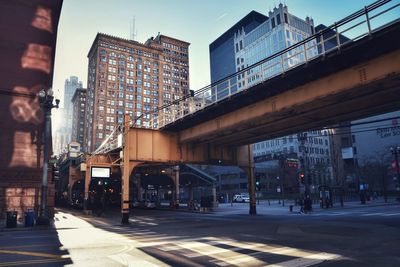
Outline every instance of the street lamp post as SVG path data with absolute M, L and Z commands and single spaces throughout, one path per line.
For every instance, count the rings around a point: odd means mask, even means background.
M 40 214 L 37 220 L 37 225 L 48 225 L 50 221 L 46 213 L 47 192 L 48 182 L 47 176 L 48 172 L 48 168 L 49 148 L 48 140 L 51 134 L 51 108 L 58 108 L 60 100 L 58 99 L 55 100 L 55 104 L 53 104 L 54 97 L 53 95 L 53 91 L 51 88 L 47 91 L 43 89 L 38 93 L 38 96 L 40 105 L 44 112 L 45 118 L 45 123 L 43 153 L 43 165 L 42 186 L 42 190 L 41 205 Z
M 397 183 L 397 185 L 400 189 L 400 171 L 399 160 L 400 148 L 399 146 L 395 148 L 393 147 L 390 148 L 391 152 L 394 157 L 395 161 L 395 167 Z M 400 198 L 399 199 L 400 201 Z

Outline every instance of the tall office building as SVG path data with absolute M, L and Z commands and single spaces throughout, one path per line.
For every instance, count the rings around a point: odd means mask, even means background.
M 304 20 L 289 13 L 288 7 L 281 4 L 269 12 L 267 17 L 249 30 L 244 26 L 235 28 L 235 32 L 231 32 L 233 40 L 231 47 L 220 46 L 220 51 L 211 53 L 211 48 L 215 48 L 210 44 L 210 62 L 220 62 L 216 64 L 211 64 L 211 73 L 217 73 L 231 74 L 224 71 L 223 66 L 229 63 L 233 63 L 229 59 L 233 58 L 235 68 L 233 72 L 240 71 L 290 46 L 307 38 L 315 33 L 313 20 L 308 17 Z M 280 155 L 297 158 L 300 164 L 300 168 L 305 170 L 311 184 L 320 184 L 332 179 L 332 170 L 330 156 L 330 145 L 328 131 L 308 131 L 310 132 L 297 134 L 253 144 L 253 151 L 256 161 L 261 161 L 275 158 Z M 242 90 L 273 76 L 278 75 L 283 71 L 283 67 L 287 69 L 305 61 L 304 46 L 283 55 L 283 65 L 279 59 L 271 59 L 260 66 L 247 71 L 230 79 L 231 92 Z M 306 44 L 308 59 L 318 55 L 318 49 L 316 45 L 316 40 L 312 40 Z M 219 92 L 212 92 L 215 98 L 225 97 L 224 84 L 216 86 Z M 222 35 L 217 40 L 223 39 Z M 231 85 L 236 82 L 236 87 Z
M 235 48 L 235 57 L 236 71 L 239 71 L 260 61 L 296 43 L 301 41 L 314 34 L 314 29 L 313 20 L 308 17 L 303 20 L 289 13 L 287 6 L 280 4 L 278 8 L 274 8 L 269 14 L 268 19 L 250 32 L 246 32 L 243 28 L 235 34 L 234 42 Z M 283 62 L 281 63 L 281 57 L 274 58 L 257 67 L 245 72 L 238 76 L 238 90 L 249 87 L 265 79 L 279 74 L 283 72 L 283 68 L 287 69 L 300 63 L 305 61 L 304 47 L 299 47 L 298 49 L 289 51 L 283 55 Z M 319 53 L 316 44 L 316 40 L 311 40 L 306 46 L 308 59 L 314 57 Z
M 368 184 L 370 190 L 393 190 L 400 191 L 400 178 L 398 174 L 396 165 L 399 161 L 400 139 L 400 111 L 396 111 L 366 118 L 352 122 L 351 128 L 353 143 L 353 149 L 348 149 L 344 155 L 354 159 L 356 170 L 356 176 L 354 181 L 358 187 L 361 184 Z M 346 177 L 346 183 L 351 182 L 351 177 Z
M 68 145 L 72 139 L 72 129 L 73 111 L 72 98 L 77 88 L 82 88 L 82 83 L 77 76 L 70 76 L 70 78 L 65 80 L 64 91 L 64 95 L 62 101 L 60 102 L 61 106 L 58 114 L 58 118 L 60 122 L 56 130 L 55 129 L 53 144 L 54 144 L 53 153 L 56 155 L 60 154 L 66 150 Z
M 162 109 L 163 114 L 172 115 L 165 118 L 149 115 L 153 110 L 189 94 L 189 43 L 159 34 L 154 38 L 148 39 L 145 44 L 104 34 L 98 33 L 88 54 L 89 63 L 88 72 L 87 106 L 85 124 L 85 138 L 84 145 L 88 152 L 95 150 L 113 131 L 118 124 L 123 123 L 124 114 L 129 114 L 137 127 L 158 128 L 158 119 L 173 119 L 174 113 L 187 112 L 188 106 L 184 101 L 180 107 L 166 108 Z
M 84 88 L 77 88 L 72 98 L 73 113 L 72 128 L 72 141 L 78 142 L 78 143 L 82 145 L 84 141 L 84 124 L 86 109 L 86 94 L 87 90 Z
M 82 83 L 76 76 L 72 76 L 68 79 L 66 79 L 64 89 L 64 100 L 62 104 L 64 115 L 64 126 L 69 130 L 72 132 L 72 126 L 73 110 L 72 99 L 74 94 L 77 89 L 78 88 L 82 88 Z
M 316 187 L 323 184 L 328 185 L 336 183 L 332 179 L 332 166 L 331 153 L 330 132 L 327 130 L 316 130 L 282 137 L 253 144 L 253 153 L 255 158 L 255 162 L 261 162 L 280 157 L 296 159 L 299 163 L 299 167 L 306 176 L 308 184 L 313 185 Z
M 311 36 L 315 33 L 313 20 L 308 17 L 303 20 L 289 13 L 287 6 L 281 4 L 270 11 L 267 20 L 252 31 L 247 33 L 241 29 L 235 36 L 235 56 L 236 70 L 239 71 L 289 47 L 294 44 L 303 40 Z M 277 154 L 286 155 L 294 155 L 299 161 L 301 170 L 304 171 L 309 184 L 315 185 L 330 184 L 332 177 L 331 157 L 329 136 L 327 131 L 311 131 L 307 132 L 283 137 L 254 144 L 254 157 Z M 304 53 L 304 47 L 300 47 L 294 50 L 289 51 L 282 56 L 283 61 L 280 63 L 281 57 L 271 59 L 260 66 L 249 70 L 241 74 L 238 78 L 238 90 L 250 87 L 265 79 L 276 76 L 283 72 L 283 68 L 287 69 L 304 61 L 318 55 L 318 49 L 316 45 L 316 40 L 312 40 L 306 44 L 307 53 Z
M 252 11 L 234 25 L 209 45 L 210 61 L 210 69 L 211 83 L 214 83 L 223 79 L 236 72 L 235 63 L 234 39 L 235 33 L 241 30 L 246 33 L 251 31 L 267 20 L 266 16 L 255 11 Z M 227 90 L 225 90 L 226 85 L 219 85 L 218 88 L 212 88 L 212 99 L 227 97 Z M 237 91 L 237 86 L 235 85 L 231 89 L 232 94 Z M 234 84 L 236 84 L 236 77 L 234 77 L 230 80 Z
M 234 49 L 234 37 L 236 32 L 243 29 L 244 32 L 249 32 L 267 20 L 267 17 L 264 15 L 255 11 L 252 11 L 234 25 L 209 45 L 210 61 L 210 69 L 211 83 L 214 83 L 236 72 L 235 64 Z

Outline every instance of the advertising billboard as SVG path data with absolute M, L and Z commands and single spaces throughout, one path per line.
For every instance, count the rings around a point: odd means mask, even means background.
M 111 170 L 109 167 L 91 167 L 91 177 L 94 178 L 110 178 Z

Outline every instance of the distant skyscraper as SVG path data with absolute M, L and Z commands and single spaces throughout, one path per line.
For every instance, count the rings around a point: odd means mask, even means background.
M 82 82 L 75 76 L 71 76 L 70 78 L 65 80 L 64 91 L 64 95 L 63 99 L 60 103 L 62 108 L 60 108 L 60 119 L 61 123 L 59 124 L 54 136 L 54 146 L 53 151 L 55 155 L 62 153 L 67 147 L 70 141 L 71 143 L 73 111 L 72 98 L 77 88 L 82 88 Z
M 84 140 L 84 124 L 86 109 L 86 94 L 87 90 L 84 88 L 77 88 L 72 98 L 73 111 L 72 130 L 72 141 L 76 141 L 82 145 Z
M 129 114 L 137 127 L 157 127 L 157 117 L 151 117 L 149 113 L 153 110 L 189 94 L 189 43 L 159 34 L 154 38 L 148 39 L 144 44 L 133 41 L 98 33 L 89 52 L 88 81 L 85 127 L 85 136 L 84 147 L 90 152 L 99 147 L 103 140 L 109 136 L 118 124 L 123 123 L 124 114 Z M 163 112 L 170 115 L 181 112 L 187 112 L 188 104 L 183 101 L 181 107 L 164 108 Z
M 64 96 L 63 107 L 65 123 L 64 126 L 69 130 L 70 128 L 72 132 L 72 128 L 73 108 L 72 99 L 74 94 L 77 88 L 82 88 L 82 82 L 75 76 L 71 76 L 69 80 L 67 79 L 66 78 L 64 89 Z

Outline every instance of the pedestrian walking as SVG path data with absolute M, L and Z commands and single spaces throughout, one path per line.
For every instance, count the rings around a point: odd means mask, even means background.
M 307 195 L 304 201 L 304 209 L 305 213 L 313 211 L 312 210 L 312 201 L 309 195 Z

